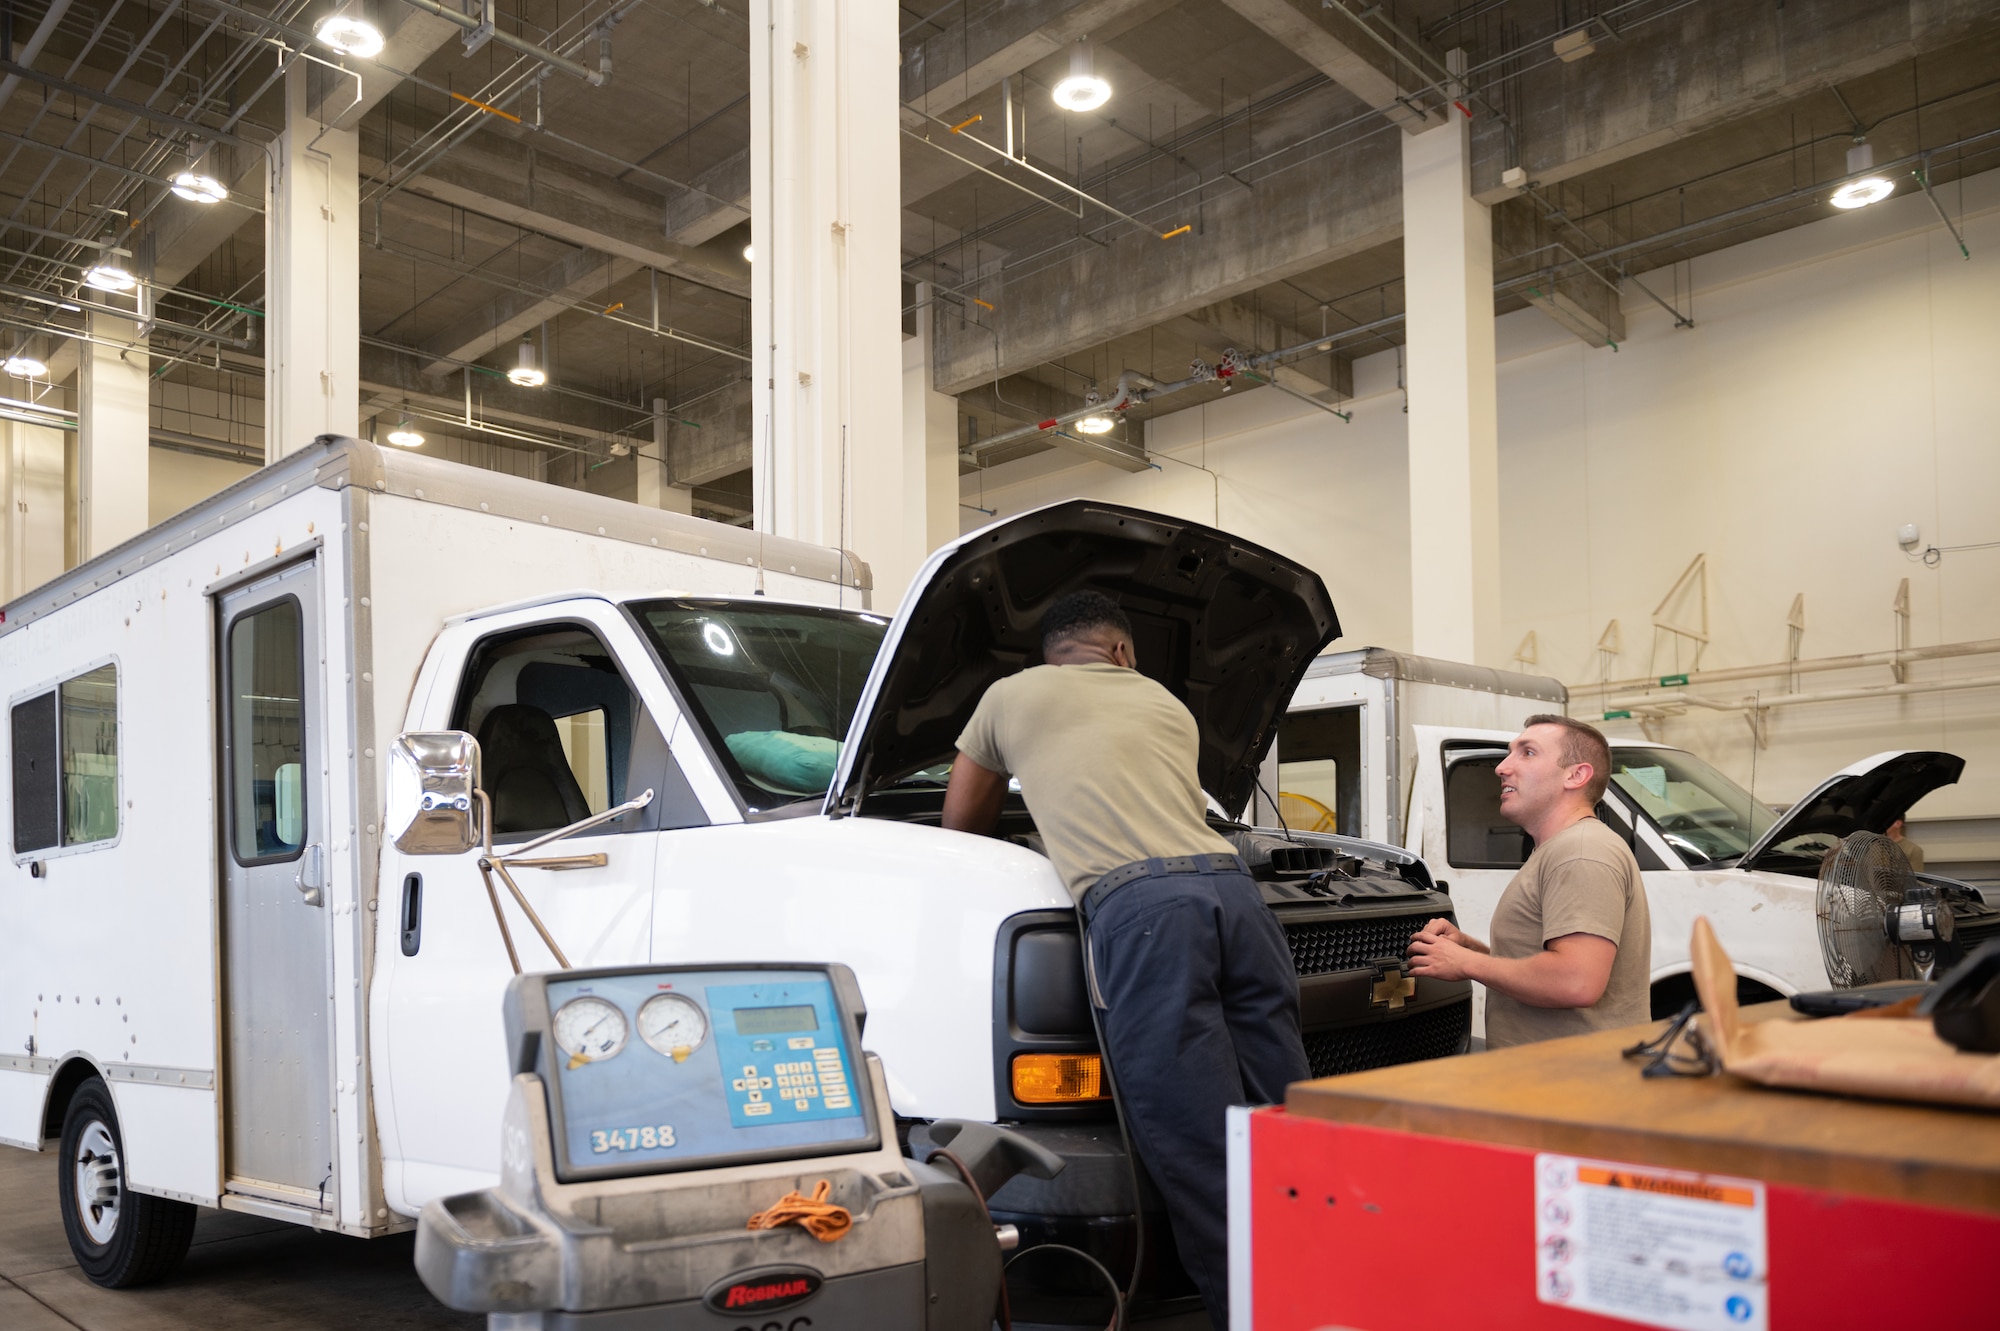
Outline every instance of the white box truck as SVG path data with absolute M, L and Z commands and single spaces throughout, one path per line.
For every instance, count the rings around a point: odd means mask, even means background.
M 1135 1206 L 1097 1071 L 1070 902 L 1015 795 L 997 840 L 941 830 L 942 766 L 985 685 L 1037 658 L 1036 623 L 1054 596 L 1087 585 L 1116 595 L 1135 620 L 1142 666 L 1186 699 L 1200 726 L 1202 782 L 1221 809 L 1244 809 L 1287 697 L 1338 625 L 1318 577 L 1266 550 L 1195 524 L 1078 500 L 994 525 L 934 554 L 892 623 L 866 610 L 867 572 L 843 553 L 329 437 L 0 610 L 10 855 L 0 885 L 0 1141 L 60 1153 L 61 1200 L 73 1250 L 91 1278 L 116 1286 L 156 1275 L 180 1256 L 198 1203 L 369 1237 L 408 1228 L 425 1201 L 495 1181 L 508 1073 L 499 1009 L 512 947 L 528 972 L 578 965 L 814 959 L 849 964 L 859 978 L 903 1134 L 943 1116 L 1017 1123 L 1072 1161 L 1056 1181 L 1015 1180 L 993 1202 L 1033 1242 L 1063 1237 L 1126 1269 Z M 1406 851 L 1337 838 L 1273 839 L 1216 816 L 1243 847 L 1293 945 L 1314 1068 L 1326 1072 L 1463 1049 L 1470 1020 L 1470 986 L 1411 981 L 1397 968 L 1409 932 L 1452 906 Z M 651 799 L 514 866 L 522 895 L 487 893 L 479 851 L 408 854 L 389 840 L 389 759 L 406 732 L 455 732 L 476 742 L 497 855 L 652 793 Z

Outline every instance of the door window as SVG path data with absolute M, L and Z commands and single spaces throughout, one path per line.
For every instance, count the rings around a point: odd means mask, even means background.
M 475 647 L 454 708 L 452 727 L 472 733 L 481 745 L 481 783 L 492 802 L 496 837 L 550 831 L 606 810 L 651 787 L 656 799 L 647 809 L 605 825 L 611 831 L 701 825 L 707 821 L 689 785 L 669 753 L 663 736 L 596 632 L 581 625 L 559 624 L 502 634 L 484 640 Z
M 234 856 L 244 865 L 296 858 L 306 842 L 305 723 L 302 618 L 298 600 L 288 597 L 236 618 L 228 629 L 230 801 Z
M 1277 748 L 1279 763 L 1278 792 L 1279 812 L 1290 830 L 1359 835 L 1361 826 L 1360 775 L 1360 707 L 1308 709 L 1287 714 L 1280 722 Z
M 1497 751 L 1450 757 L 1445 776 L 1445 792 L 1448 862 L 1456 868 L 1515 869 L 1523 865 L 1531 849 L 1531 840 L 1525 831 L 1501 815 L 1499 806 L 1500 788 L 1495 769 L 1506 753 Z
M 54 689 L 16 704 L 11 711 L 13 839 L 15 854 L 115 840 L 119 830 L 117 667 L 107 663 L 61 683 Z

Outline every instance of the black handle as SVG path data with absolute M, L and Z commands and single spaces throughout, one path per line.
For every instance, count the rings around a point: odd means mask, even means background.
M 406 875 L 403 885 L 400 920 L 402 954 L 406 956 L 414 956 L 418 953 L 421 943 L 422 909 L 422 881 L 421 874 L 413 872 Z
M 1014 1176 L 1023 1172 L 1040 1179 L 1051 1179 L 1066 1167 L 1063 1158 L 1034 1140 L 997 1125 L 954 1119 L 933 1121 L 928 1130 L 934 1146 L 951 1149 L 963 1162 L 983 1195 L 989 1198 Z

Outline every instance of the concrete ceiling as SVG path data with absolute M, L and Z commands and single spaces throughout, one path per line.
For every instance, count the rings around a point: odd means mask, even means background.
M 1475 192 L 1495 207 L 1500 311 L 1535 302 L 1595 346 L 1623 337 L 1613 289 L 1641 282 L 1673 303 L 1673 263 L 1822 216 L 1858 129 L 1908 189 L 1919 164 L 1939 186 L 2000 162 L 2000 6 L 1949 0 L 1792 0 L 1780 7 L 1711 0 L 1411 0 L 1377 9 L 1355 0 L 902 0 L 904 280 L 933 285 L 941 389 L 960 395 L 963 436 L 980 440 L 1074 405 L 1129 367 L 1171 381 L 1232 346 L 1247 353 L 1331 338 L 1277 375 L 1279 387 L 1335 407 L 1351 389 L 1351 359 L 1401 342 L 1400 141 L 1463 103 L 1475 126 Z M 534 67 L 495 43 L 466 56 L 456 26 L 384 0 L 391 45 L 356 111 L 363 157 L 362 320 L 367 412 L 463 407 L 467 363 L 481 408 L 508 422 L 501 449 L 553 442 L 572 482 L 615 486 L 630 461 L 609 462 L 614 440 L 650 440 L 652 403 L 662 398 L 719 514 L 740 513 L 749 440 L 729 437 L 747 371 L 748 37 L 744 0 L 645 0 L 616 26 L 611 83 L 527 78 Z M 150 9 L 74 4 L 51 26 L 48 0 L 15 0 L 13 49 L 34 73 L 0 89 L 0 317 L 14 336 L 45 319 L 108 232 L 177 288 L 161 305 L 170 322 L 227 334 L 240 345 L 162 334 L 163 377 L 228 385 L 232 400 L 255 400 L 255 311 L 262 299 L 261 141 L 276 129 L 273 43 L 299 44 L 324 6 L 305 0 L 158 0 Z M 614 7 L 611 1 L 501 0 L 502 25 L 541 44 L 569 42 Z M 239 200 L 207 211 L 165 197 L 159 181 L 184 165 L 198 136 Z M 1049 96 L 1084 36 L 1115 94 L 1097 113 L 1062 113 Z M 547 345 L 559 392 L 521 393 L 498 379 L 524 333 Z M 1555 58 L 1552 42 L 1586 23 L 1598 49 L 1572 64 Z M 1210 384 L 1132 411 L 1132 420 L 1201 403 L 1222 390 Z M 1030 171 L 1004 159 L 1007 89 Z M 1466 87 L 1441 82 L 1451 49 L 1465 51 Z M 1519 196 L 1500 181 L 1506 167 L 1524 167 L 1536 192 Z M 985 455 L 988 464 L 1045 447 L 1033 440 Z

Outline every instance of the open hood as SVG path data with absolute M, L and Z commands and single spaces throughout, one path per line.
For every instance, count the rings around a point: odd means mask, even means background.
M 1782 857 L 1775 849 L 1799 837 L 1816 832 L 1842 837 L 1857 831 L 1882 832 L 1896 818 L 1929 793 L 1958 780 L 1965 765 L 1962 757 L 1938 751 L 1887 751 L 1860 761 L 1833 775 L 1790 808 L 1738 862 L 1737 868 L 1752 869 Z
M 956 741 L 990 683 L 1040 662 L 1039 620 L 1052 601 L 1074 590 L 1091 587 L 1115 598 L 1132 621 L 1139 668 L 1186 703 L 1198 723 L 1200 784 L 1225 811 L 1244 807 L 1281 715 L 1308 664 L 1340 631 L 1327 590 L 1318 575 L 1294 561 L 1215 529 L 1163 515 L 1092 501 L 1058 503 L 984 528 L 938 550 L 918 573 L 870 671 L 829 793 L 827 809 L 852 808 L 858 794 L 954 757 Z

